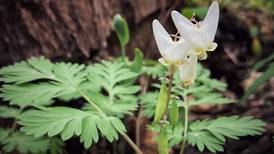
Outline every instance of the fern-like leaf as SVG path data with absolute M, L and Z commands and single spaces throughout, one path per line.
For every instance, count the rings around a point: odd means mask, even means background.
M 117 116 L 121 116 L 125 114 L 129 114 L 137 108 L 137 101 L 135 97 L 132 97 L 135 93 L 139 91 L 140 87 L 132 84 L 132 80 L 136 78 L 138 74 L 134 72 L 127 68 L 123 62 L 115 61 L 114 62 L 102 61 L 104 62 L 93 65 L 88 68 L 89 75 L 88 76 L 89 80 L 97 87 L 99 87 L 98 91 L 91 90 L 87 91 L 87 92 L 92 100 L 103 108 L 106 113 L 109 113 Z M 104 92 L 106 92 L 106 95 L 103 95 Z
M 215 120 L 207 120 L 199 121 L 199 120 L 192 123 L 191 124 L 189 128 L 190 132 L 188 133 L 187 140 L 191 145 L 195 146 L 199 147 L 197 148 L 202 152 L 206 147 L 209 151 L 214 152 L 223 151 L 222 145 L 224 144 L 225 140 L 226 137 L 234 139 L 239 139 L 239 137 L 250 135 L 260 135 L 263 130 L 263 126 L 266 124 L 262 121 L 257 119 L 253 119 L 252 117 L 247 117 L 231 116 L 229 117 L 222 117 Z
M 84 70 L 85 66 L 76 64 L 66 63 L 58 63 L 54 64 L 42 57 L 38 58 L 32 58 L 26 61 L 2 68 L 0 71 L 0 79 L 5 83 L 2 87 L 0 97 L 7 101 L 10 101 L 11 104 L 16 104 L 22 106 L 26 106 L 34 104 L 44 105 L 48 105 L 52 102 L 55 97 L 64 98 L 67 100 L 79 96 L 78 90 L 82 88 L 82 84 L 86 79 L 86 73 Z
M 20 110 L 18 108 L 5 106 L 0 106 L 0 117 L 3 118 L 17 118 L 19 116 L 20 112 Z
M 87 112 L 77 109 L 66 107 L 53 107 L 49 108 L 43 108 L 43 110 L 31 110 L 24 113 L 19 117 L 20 119 L 19 124 L 24 126 L 20 129 L 24 132 L 29 135 L 33 135 L 37 137 L 47 134 L 51 137 L 56 135 L 60 134 L 63 140 L 66 140 L 70 138 L 74 135 L 80 136 L 80 141 L 83 142 L 86 148 L 90 147 L 92 143 L 96 143 L 99 139 L 100 133 L 104 136 L 111 142 L 114 140 L 118 139 L 118 132 L 125 132 L 126 130 L 121 120 L 115 117 L 103 117 L 99 116 L 96 112 Z
M 144 74 L 152 77 L 153 79 L 165 77 L 164 76 L 167 70 L 167 68 L 161 64 L 156 61 L 151 60 L 147 60 L 147 62 L 146 60 L 143 66 L 142 73 L 143 74 Z
M 62 142 L 56 138 L 52 138 L 52 139 L 40 137 L 41 138 L 34 138 L 33 136 L 25 135 L 24 133 L 20 132 L 13 132 L 11 135 L 10 132 L 12 130 L 6 129 L 0 129 L 0 141 L 3 146 L 2 150 L 6 152 L 7 153 L 9 153 L 13 151 L 17 151 L 24 154 L 28 154 L 47 153 L 47 151 L 51 151 L 50 154 L 55 154 L 62 153 L 61 147 L 63 146 L 63 142 Z M 53 150 L 52 144 L 56 144 Z M 55 143 L 59 142 L 58 143 L 58 144 Z
M 43 57 L 39 57 L 41 58 L 32 58 L 27 61 L 19 62 L 21 63 L 16 63 L 13 65 L 8 66 L 1 69 L 0 70 L 0 80 L 5 82 L 6 83 L 14 83 L 18 84 L 25 83 L 36 80 L 47 78 L 51 76 L 52 74 L 52 63 L 48 60 Z

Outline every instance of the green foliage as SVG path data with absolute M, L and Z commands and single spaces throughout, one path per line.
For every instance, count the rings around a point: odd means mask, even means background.
M 197 78 L 194 86 L 187 88 L 183 88 L 179 83 L 181 82 L 178 75 L 175 76 L 174 84 L 174 88 L 173 92 L 178 96 L 182 97 L 183 98 L 187 95 L 191 95 L 192 99 L 188 101 L 188 103 L 191 107 L 191 105 L 210 104 L 214 105 L 215 104 L 222 104 L 233 103 L 234 101 L 227 98 L 223 96 L 221 92 L 224 92 L 226 89 L 226 84 L 215 79 L 210 78 L 210 71 L 204 68 L 200 65 L 198 65 L 197 72 Z
M 143 65 L 142 74 L 144 74 L 148 76 L 151 76 L 153 79 L 165 77 L 164 76 L 167 70 L 167 68 L 161 64 L 156 61 L 152 60 L 146 60 Z
M 17 108 L 13 107 L 9 106 L 11 107 L 5 106 L 0 106 L 0 117 L 3 118 L 17 118 L 19 116 L 20 112 L 21 111 Z
M 0 128 L 0 142 L 2 142 L 7 136 L 8 138 L 9 132 L 9 130 L 7 129 Z
M 156 103 L 155 103 L 157 100 L 157 98 L 159 91 L 150 91 L 152 92 L 147 92 L 147 93 L 141 96 L 140 97 L 140 104 L 142 105 L 143 115 L 149 118 L 153 117 L 155 113 L 155 107 Z
M 54 98 L 64 98 L 71 99 L 77 96 L 79 96 L 78 92 L 80 88 L 80 84 L 85 80 L 85 76 L 86 72 L 82 70 L 84 70 L 85 66 L 76 64 L 66 63 L 62 63 L 64 62 L 54 64 L 50 62 L 43 57 L 38 58 L 32 58 L 26 61 L 2 68 L 0 71 L 0 75 L 1 79 L 5 83 L 2 87 L 0 96 L 6 101 L 10 101 L 10 104 L 15 104 L 21 106 L 27 106 L 35 104 L 38 105 L 47 105 L 51 103 Z
M 206 7 L 187 7 L 183 9 L 182 12 L 182 13 L 185 17 L 190 18 L 194 15 L 193 14 L 195 14 L 195 16 L 199 17 L 200 19 L 204 19 L 208 10 L 208 8 Z
M 232 116 L 228 117 L 222 117 L 215 120 L 200 120 L 192 122 L 188 128 L 187 134 L 185 139 L 190 145 L 196 146 L 202 152 L 206 149 L 214 153 L 224 151 L 223 147 L 225 143 L 226 138 L 239 139 L 239 137 L 250 135 L 258 135 L 264 130 L 263 127 L 265 124 L 263 121 L 255 119 L 251 117 L 245 117 Z M 172 89 L 172 93 L 173 97 L 177 98 L 186 99 L 186 96 L 193 96 L 188 100 L 188 106 L 204 104 L 222 104 L 233 103 L 234 101 L 224 97 L 222 94 L 226 89 L 226 84 L 219 81 L 215 79 L 210 78 L 210 74 L 209 70 L 205 69 L 200 65 L 198 65 L 196 82 L 194 86 L 187 88 L 183 88 L 180 83 L 181 82 L 178 73 L 175 73 L 173 85 Z M 178 121 L 170 119 L 171 125 L 166 126 L 166 130 L 168 141 L 170 147 L 174 146 L 180 143 L 184 140 L 183 134 L 184 130 L 184 123 L 179 119 Z M 140 97 L 144 115 L 148 117 L 152 117 L 155 109 L 155 102 L 157 98 L 158 94 L 158 90 L 161 86 L 155 83 L 154 88 L 158 89 L 154 92 L 152 91 L 147 93 Z M 170 111 L 170 116 L 177 117 L 176 115 L 179 113 L 178 107 L 182 108 L 179 112 L 185 112 L 183 106 L 183 101 L 176 100 L 171 104 L 169 105 Z M 160 132 L 159 138 L 161 136 L 162 126 L 155 123 L 149 127 L 152 131 Z M 162 144 L 158 139 L 158 144 Z M 182 116 L 177 118 L 184 118 Z
M 274 76 L 274 63 L 271 63 L 266 71 L 258 78 L 252 83 L 250 87 L 248 87 L 248 88 L 245 92 L 242 98 L 241 97 L 241 102 L 243 102 L 252 94 L 258 89 L 258 87 L 262 85 L 267 81 Z
M 32 58 L 26 61 L 2 68 L 0 71 L 0 77 L 4 84 L 1 89 L 1 97 L 12 104 L 18 105 L 23 110 L 27 106 L 33 106 L 38 109 L 29 108 L 20 115 L 20 110 L 14 107 L 0 106 L 0 110 L 3 111 L 0 116 L 4 118 L 19 118 L 18 123 L 23 126 L 21 130 L 26 133 L 28 138 L 37 139 L 30 136 L 41 137 L 46 134 L 51 137 L 59 134 L 64 141 L 74 136 L 80 136 L 80 140 L 86 148 L 90 147 L 93 143 L 97 143 L 100 137 L 105 137 L 111 142 L 118 139 L 118 134 L 126 131 L 125 127 L 122 122 L 118 117 L 122 117 L 126 114 L 131 114 L 137 107 L 137 99 L 135 93 L 139 91 L 139 86 L 134 85 L 134 81 L 139 74 L 134 72 L 122 61 L 115 61 L 111 62 L 106 61 L 88 66 L 68 63 L 52 63 L 43 57 L 38 58 Z M 43 107 L 49 105 L 56 99 L 60 99 L 66 101 L 79 97 L 83 97 L 89 104 L 85 104 L 84 110 L 76 109 L 68 107 Z M 58 148 L 61 143 L 56 140 L 54 144 L 47 143 L 50 148 L 51 153 L 60 153 Z M 139 58 L 136 59 L 136 67 L 140 60 L 140 53 L 138 53 Z M 26 140 L 26 144 L 32 143 L 32 140 Z M 42 145 L 38 140 L 37 144 Z
M 256 71 L 262 68 L 263 67 L 268 65 L 268 63 L 274 60 L 274 53 L 272 54 L 266 58 L 256 63 L 252 68 L 252 69 Z
M 206 149 L 214 153 L 224 151 L 223 147 L 227 138 L 235 139 L 239 139 L 239 137 L 250 135 L 254 136 L 255 135 L 260 135 L 260 132 L 264 130 L 265 123 L 263 121 L 249 117 L 230 116 L 228 117 L 221 117 L 214 120 L 198 120 L 194 121 L 190 124 L 187 136 L 186 135 L 187 142 L 193 146 L 197 146 L 198 150 L 202 152 L 206 150 Z M 178 124 L 174 129 L 168 127 L 167 133 L 168 131 L 169 144 L 171 147 L 176 145 L 182 142 L 183 138 L 182 134 L 184 129 L 182 124 Z M 154 130 L 159 131 L 154 125 Z
M 0 70 L 0 77 L 5 84 L 2 87 L 0 96 L 6 101 L 10 101 L 10 104 L 15 104 L 23 107 L 31 105 L 49 105 L 57 98 L 67 101 L 71 99 L 80 97 L 81 93 L 86 93 L 95 103 L 100 105 L 106 112 L 106 113 L 122 115 L 126 113 L 128 114 L 137 108 L 137 99 L 132 95 L 139 91 L 139 86 L 133 85 L 132 80 L 136 78 L 138 74 L 133 72 L 122 62 L 117 61 L 111 62 L 104 61 L 101 63 L 91 65 L 87 68 L 83 65 L 67 63 L 52 63 L 42 57 L 38 58 L 32 58 L 25 62 L 5 67 Z M 31 76 L 28 74 L 24 74 L 25 71 L 35 75 Z M 107 96 L 102 94 L 107 91 Z M 23 68 L 24 72 L 20 70 Z
M 183 88 L 180 83 L 181 83 L 178 72 L 174 74 L 174 80 L 172 90 L 172 95 L 178 97 L 183 98 L 187 95 L 193 96 L 192 97 L 192 99 L 188 101 L 189 105 L 212 104 L 212 105 L 219 104 L 226 104 L 236 102 L 223 96 L 222 94 L 226 89 L 226 84 L 210 77 L 210 71 L 204 68 L 200 65 L 198 65 L 197 72 L 197 78 L 194 86 L 187 88 Z M 152 91 L 148 92 L 142 96 L 140 97 L 141 103 L 143 107 L 144 113 L 144 115 L 148 117 L 152 117 L 154 112 L 155 112 L 155 103 L 157 99 L 158 90 L 154 91 Z M 182 102 L 177 102 L 178 106 L 178 107 L 182 107 Z M 159 89 L 160 85 L 156 84 L 155 85 L 156 88 Z M 169 108 L 171 107 L 170 105 Z
M 223 151 L 223 146 L 225 142 L 225 137 L 231 138 L 234 139 L 240 139 L 238 138 L 242 136 L 253 135 L 258 135 L 262 134 L 260 132 L 264 130 L 262 127 L 266 124 L 262 121 L 257 119 L 253 119 L 252 117 L 247 117 L 231 116 L 229 117 L 222 117 L 215 120 L 207 120 L 199 121 L 199 120 L 192 123 L 191 124 L 189 128 L 190 132 L 188 133 L 187 140 L 191 145 L 196 146 L 198 147 L 199 151 L 203 152 L 205 148 L 212 152 L 219 152 Z
M 139 48 L 135 48 L 134 53 L 135 54 L 133 62 L 131 66 L 131 70 L 134 72 L 139 73 L 142 71 L 142 65 L 144 57 L 143 53 L 142 52 Z
M 88 67 L 88 78 L 92 84 L 91 85 L 98 88 L 94 90 L 88 90 L 89 96 L 96 104 L 100 105 L 103 110 L 107 113 L 111 115 L 121 116 L 124 114 L 129 114 L 137 108 L 137 98 L 133 95 L 139 91 L 140 87 L 136 85 L 133 85 L 132 80 L 136 79 L 138 75 L 137 73 L 133 72 L 128 68 L 126 66 L 123 62 L 112 62 L 104 61 L 99 64 L 92 65 Z M 107 94 L 103 94 L 104 91 Z
M 114 16 L 113 22 L 113 26 L 116 33 L 119 39 L 121 46 L 125 46 L 129 41 L 129 31 L 127 21 L 120 15 L 118 14 Z
M 10 136 L 10 130 L 8 129 L 2 129 L 1 127 L 0 132 L 0 141 L 3 146 L 2 151 L 9 153 L 15 151 L 17 151 L 24 154 L 28 154 L 33 153 L 33 154 L 42 153 L 47 153 L 47 151 L 50 151 L 50 154 L 57 154 L 62 153 L 62 151 L 61 147 L 63 146 L 63 142 L 59 140 L 56 138 L 48 139 L 50 138 L 34 138 L 33 136 L 25 135 L 24 133 L 20 132 L 13 132 Z M 54 143 L 54 147 L 52 146 Z
M 41 58 L 32 58 L 26 61 L 20 62 L 21 63 L 16 63 L 13 65 L 7 66 L 1 69 L 0 72 L 1 77 L 0 80 L 6 83 L 11 83 L 20 84 L 25 83 L 36 80 L 43 79 L 50 77 L 52 74 L 52 63 L 48 60 L 43 57 L 39 57 Z
M 209 104 L 224 104 L 234 102 L 222 96 L 222 92 L 226 90 L 226 84 L 214 79 L 210 78 L 210 72 L 199 65 L 197 72 L 197 78 L 195 86 L 186 89 L 181 87 L 180 80 L 177 72 L 175 75 L 172 92 L 172 96 L 177 99 L 167 107 L 167 86 L 156 84 L 150 88 L 156 90 L 148 92 L 139 98 L 135 96 L 140 89 L 134 82 L 140 74 L 152 76 L 152 78 L 162 78 L 166 72 L 166 68 L 154 61 L 143 61 L 143 55 L 139 50 L 135 50 L 135 59 L 131 65 L 126 65 L 125 61 L 104 61 L 94 64 L 88 66 L 68 63 L 53 63 L 42 57 L 38 58 L 34 58 L 0 69 L 0 80 L 4 82 L 2 87 L 0 97 L 14 105 L 15 106 L 0 106 L 0 118 L 18 118 L 18 122 L 21 126 L 21 133 L 14 130 L 0 129 L 0 141 L 3 146 L 3 151 L 8 152 L 17 151 L 21 153 L 48 153 L 55 154 L 62 153 L 63 142 L 52 136 L 60 135 L 63 140 L 67 140 L 75 136 L 79 136 L 80 142 L 84 144 L 85 148 L 89 148 L 93 144 L 98 142 L 100 137 L 104 137 L 111 142 L 118 139 L 119 134 L 124 134 L 126 129 L 120 118 L 135 111 L 137 107 L 137 101 L 140 99 L 143 109 L 145 115 L 149 117 L 153 116 L 155 112 L 155 107 L 158 97 L 158 101 L 156 109 L 155 121 L 159 121 L 162 117 L 165 110 L 169 107 L 172 112 L 170 116 L 172 125 L 164 124 L 156 126 L 156 130 L 161 133 L 158 138 L 159 146 L 159 151 L 164 154 L 168 153 L 168 144 L 172 146 L 177 144 L 183 140 L 182 134 L 184 125 L 179 119 L 179 108 L 182 108 L 183 104 L 178 98 L 185 99 L 187 94 L 193 96 L 188 102 L 189 105 Z M 212 120 L 194 121 L 189 127 L 189 132 L 186 139 L 191 144 L 198 147 L 200 151 L 207 149 L 212 152 L 223 151 L 223 146 L 226 137 L 236 139 L 242 136 L 249 135 L 258 135 L 263 130 L 264 122 L 248 117 L 239 118 L 238 116 L 232 116 Z M 77 109 L 69 107 L 47 107 L 57 99 L 67 101 L 81 97 L 85 99 L 84 105 L 81 109 Z M 47 134 L 50 138 L 43 136 Z M 160 97 L 157 96 L 160 90 Z M 270 67 L 274 67 L 273 63 Z M 33 105 L 36 109 L 32 109 Z
M 120 119 L 111 116 L 105 117 L 99 116 L 99 114 L 95 112 L 87 112 L 77 109 L 66 107 L 53 107 L 49 108 L 43 108 L 43 110 L 31 110 L 24 113 L 20 116 L 19 124 L 24 126 L 20 129 L 28 135 L 34 135 L 35 137 L 39 137 L 46 134 L 51 137 L 60 134 L 63 140 L 66 140 L 70 138 L 74 135 L 80 136 L 80 141 L 83 142 L 86 148 L 90 147 L 92 143 L 97 143 L 100 135 L 104 136 L 111 142 L 114 140 L 118 139 L 118 132 L 124 132 L 126 131 L 124 126 Z
M 242 10 L 251 9 L 258 10 L 262 10 L 263 12 L 272 15 L 274 14 L 273 8 L 274 10 L 274 1 L 272 0 L 243 0 L 239 1 L 229 0 L 225 0 L 222 2 L 223 6 L 231 7 L 232 5 L 232 8 L 236 6 L 240 7 Z M 242 9 L 243 8 L 245 9 Z

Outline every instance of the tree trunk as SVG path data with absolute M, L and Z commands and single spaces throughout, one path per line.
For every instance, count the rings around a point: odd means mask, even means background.
M 123 15 L 128 19 L 131 31 L 131 39 L 136 41 L 130 45 L 129 49 L 138 46 L 144 49 L 148 38 L 147 36 L 151 30 L 151 22 L 152 18 L 147 18 L 152 14 L 158 11 L 168 3 L 164 0 L 78 0 L 0 0 L 0 67 L 6 64 L 33 56 L 43 55 L 52 59 L 68 59 L 77 61 L 90 59 L 99 56 L 114 55 L 119 53 L 119 48 L 117 39 L 113 32 L 112 25 L 112 18 L 117 12 Z M 168 4 L 172 4 L 170 0 Z M 144 32 L 137 32 L 141 30 Z

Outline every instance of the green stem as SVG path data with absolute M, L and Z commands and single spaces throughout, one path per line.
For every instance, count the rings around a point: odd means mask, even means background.
M 168 81 L 167 97 L 166 108 L 164 114 L 162 118 L 163 123 L 161 123 L 161 130 L 164 126 L 164 123 L 167 122 L 168 112 L 168 106 L 170 99 L 172 91 L 173 76 L 174 76 L 175 71 L 176 67 L 174 65 L 170 65 L 168 71 L 167 76 L 166 74 L 166 78 Z M 159 142 L 158 145 L 159 147 Z
M 172 90 L 173 76 L 175 72 L 175 66 L 173 65 L 172 64 L 169 68 L 168 75 L 167 73 L 168 84 L 168 88 L 167 95 L 168 93 L 167 97 L 168 97 L 166 104 L 167 102 L 165 113 L 163 117 L 166 118 L 167 118 L 168 106 L 169 103 Z
M 122 135 L 122 136 L 130 145 L 135 151 L 137 154 L 142 154 L 141 150 L 137 147 L 135 143 L 132 141 L 128 135 L 122 132 L 119 133 Z M 84 92 L 80 91 L 79 92 L 85 100 L 91 104 L 102 116 L 107 116 L 94 102 L 90 99 L 89 98 Z
M 125 60 L 126 55 L 125 54 L 125 45 L 122 45 L 121 43 L 121 54 L 124 60 Z
M 131 146 L 133 148 L 137 154 L 144 154 L 142 152 L 136 145 L 129 137 L 127 134 L 123 133 L 120 134 L 123 136 L 123 137 Z
M 11 133 L 15 132 L 17 124 L 18 118 L 16 117 L 13 122 L 11 129 L 11 132 L 9 133 Z M 20 106 L 20 108 L 18 112 L 18 115 L 20 115 L 25 107 L 26 106 Z
M 181 145 L 180 154 L 184 154 L 186 143 L 186 139 L 188 127 L 188 117 L 189 115 L 188 104 L 186 95 L 184 93 L 184 98 L 183 96 L 184 102 L 185 113 L 184 118 L 184 128 L 183 137 L 183 141 Z
M 142 109 L 142 105 L 140 102 L 139 106 L 139 110 L 136 120 L 135 138 L 136 138 L 135 142 L 138 147 L 140 147 L 141 143 L 140 145 L 140 136 L 141 138 L 140 134 L 141 128 L 142 116 L 143 112 Z M 143 95 L 147 92 L 149 80 L 149 78 L 145 76 L 144 76 L 139 79 L 139 80 L 141 84 L 142 89 L 141 91 L 141 95 Z M 140 79 L 143 78 L 144 78 L 144 80 Z
M 94 107 L 101 115 L 106 117 L 107 115 L 93 102 L 84 92 L 80 91 L 79 92 L 81 96 L 82 94 L 82 97 Z

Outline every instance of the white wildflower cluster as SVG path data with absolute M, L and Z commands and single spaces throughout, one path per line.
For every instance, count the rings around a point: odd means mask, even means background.
M 213 51 L 217 48 L 217 43 L 213 42 L 217 29 L 219 17 L 219 6 L 217 1 L 213 1 L 210 7 L 204 20 L 199 22 L 192 23 L 192 22 L 177 11 L 172 11 L 171 15 L 174 23 L 181 37 L 173 39 L 169 33 L 165 30 L 158 20 L 155 19 L 152 24 L 154 36 L 159 50 L 162 57 L 159 60 L 162 64 L 167 65 L 174 65 L 179 67 L 180 77 L 182 81 L 183 86 L 189 86 L 193 85 L 196 77 L 196 66 L 198 60 L 203 60 L 207 59 L 207 51 Z

